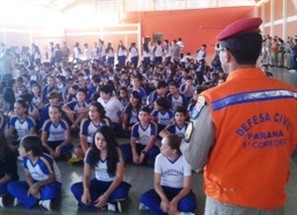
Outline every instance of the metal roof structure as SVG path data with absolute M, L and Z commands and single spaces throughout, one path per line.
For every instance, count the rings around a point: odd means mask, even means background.
M 85 6 L 90 7 L 94 9 L 98 12 L 102 11 L 123 12 L 133 12 L 152 11 L 175 10 L 194 9 L 207 8 L 230 7 L 254 6 L 262 2 L 268 0 L 1 0 L 2 2 L 9 1 L 9 2 L 16 1 L 46 8 L 59 11 L 60 12 L 65 13 L 69 10 L 76 7 Z

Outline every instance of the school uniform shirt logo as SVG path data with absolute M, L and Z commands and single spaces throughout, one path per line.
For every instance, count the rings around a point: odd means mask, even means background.
M 196 104 L 191 112 L 190 117 L 193 120 L 195 120 L 199 115 L 202 109 L 206 102 L 205 103 L 205 98 L 203 96 L 199 96 L 197 100 Z

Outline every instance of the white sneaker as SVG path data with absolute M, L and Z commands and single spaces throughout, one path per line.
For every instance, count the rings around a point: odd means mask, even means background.
M 39 203 L 39 205 L 46 209 L 46 210 L 51 211 L 52 210 L 51 205 L 51 200 L 40 200 Z
M 119 213 L 122 212 L 121 203 L 122 202 L 118 201 L 113 203 L 108 203 L 107 207 L 108 211 L 119 212 Z
M 15 207 L 19 205 L 19 200 L 16 198 L 14 198 L 13 205 Z
M 139 206 L 139 210 L 149 210 L 149 208 L 142 203 L 140 203 Z
M 5 207 L 4 204 L 4 196 L 1 196 L 0 199 L 0 207 L 4 208 Z

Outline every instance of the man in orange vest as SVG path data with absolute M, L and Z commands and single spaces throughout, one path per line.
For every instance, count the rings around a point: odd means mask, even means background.
M 255 65 L 261 51 L 262 37 L 259 32 L 259 27 L 263 21 L 259 18 L 251 18 L 237 21 L 229 25 L 217 36 L 220 46 L 220 59 L 223 69 L 229 75 L 225 83 L 202 92 L 198 99 L 195 107 L 191 114 L 191 123 L 188 128 L 181 148 L 186 159 L 193 169 L 198 171 L 204 168 L 204 185 L 206 197 L 205 215 L 237 215 L 241 214 L 248 215 L 260 214 L 271 215 L 283 215 L 286 197 L 285 186 L 288 180 L 290 167 L 289 162 L 297 143 L 297 89 L 290 85 L 268 77 Z

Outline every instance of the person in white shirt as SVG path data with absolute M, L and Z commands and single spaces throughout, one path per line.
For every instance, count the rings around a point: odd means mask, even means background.
M 181 214 L 181 212 L 189 214 L 195 214 L 195 212 L 197 205 L 195 194 L 191 190 L 191 168 L 184 158 L 180 150 L 180 145 L 181 139 L 175 134 L 171 134 L 163 139 L 162 138 L 161 153 L 156 157 L 154 171 L 154 188 L 142 194 L 140 202 L 140 209 L 148 209 L 155 214 Z
M 100 88 L 100 96 L 97 101 L 101 103 L 104 108 L 106 112 L 106 116 L 111 120 L 114 126 L 114 130 L 116 131 L 120 131 L 121 129 L 120 115 L 124 108 L 123 104 L 114 96 L 112 96 L 112 89 L 110 86 L 106 85 L 105 85 Z

